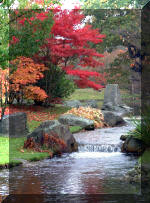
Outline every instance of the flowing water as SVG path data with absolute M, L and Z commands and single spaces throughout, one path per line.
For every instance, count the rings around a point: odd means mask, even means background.
M 56 157 L 52 159 L 47 159 L 42 161 L 31 163 L 26 162 L 22 165 L 11 169 L 9 173 L 9 193 L 12 194 L 140 194 L 140 184 L 130 184 L 124 180 L 124 175 L 131 169 L 132 169 L 137 162 L 137 158 L 133 156 L 128 156 L 120 152 L 121 141 L 120 140 L 120 136 L 133 128 L 130 121 L 126 126 L 120 127 L 108 128 L 85 132 L 81 132 L 73 135 L 79 144 L 79 151 L 69 154 L 63 154 L 62 157 Z M 8 193 L 8 171 L 0 171 L 0 194 L 4 194 Z

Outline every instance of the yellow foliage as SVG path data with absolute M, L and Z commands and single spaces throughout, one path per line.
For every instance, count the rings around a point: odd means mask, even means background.
M 107 125 L 104 122 L 104 117 L 101 111 L 101 110 L 89 107 L 80 107 L 78 108 L 73 108 L 65 113 L 66 114 L 71 114 L 86 118 L 94 121 L 94 124 L 96 128 L 101 128 Z

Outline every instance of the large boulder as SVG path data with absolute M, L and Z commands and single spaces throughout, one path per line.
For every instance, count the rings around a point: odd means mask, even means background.
M 114 112 L 121 116 L 122 116 L 130 112 L 131 112 L 131 108 L 125 105 L 119 106 L 114 106 L 113 103 L 110 102 L 108 103 L 103 104 L 102 109 L 101 107 L 102 110 Z
M 66 148 L 61 151 L 62 152 L 68 152 L 77 151 L 77 144 L 74 138 L 69 129 L 69 127 L 60 123 L 56 120 L 49 120 L 44 122 L 31 133 L 27 136 L 27 139 L 32 138 L 35 143 L 42 144 L 44 134 L 55 134 L 60 138 L 66 143 Z
M 120 140 L 125 141 L 129 135 L 125 134 L 127 135 L 121 135 Z
M 136 138 L 132 136 L 128 136 L 122 146 L 121 150 L 122 152 L 131 153 L 141 154 L 145 149 L 145 145 L 142 140 Z
M 102 111 L 102 112 L 104 116 L 104 122 L 108 124 L 108 125 L 112 127 L 120 125 L 124 125 L 126 123 L 122 117 L 113 112 L 107 111 Z
M 119 115 L 123 115 L 131 111 L 131 108 L 127 106 L 122 103 L 121 97 L 118 84 L 108 84 L 105 89 L 104 98 L 103 107 L 102 105 L 102 110 L 109 111 L 113 111 L 117 113 Z
M 6 115 L 3 117 L 1 122 L 0 123 L 0 132 L 4 135 L 9 135 L 11 137 L 21 137 L 25 136 L 28 132 L 27 125 L 27 117 L 26 113 L 22 112 L 18 112 L 13 114 L 7 115 Z
M 70 107 L 73 108 L 78 108 L 83 105 L 82 104 L 79 100 L 68 100 L 70 101 L 65 101 L 63 102 L 64 106 Z
M 80 126 L 86 129 L 87 130 L 94 130 L 94 121 L 92 120 L 81 117 L 71 114 L 63 114 L 65 115 L 61 115 L 58 119 L 59 122 L 65 125 L 74 126 Z

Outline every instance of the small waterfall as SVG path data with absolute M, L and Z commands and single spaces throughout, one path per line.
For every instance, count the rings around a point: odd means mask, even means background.
M 112 145 L 106 144 L 108 145 L 103 145 L 87 144 L 79 144 L 78 148 L 79 152 L 120 152 L 121 150 L 120 146 L 118 145 Z

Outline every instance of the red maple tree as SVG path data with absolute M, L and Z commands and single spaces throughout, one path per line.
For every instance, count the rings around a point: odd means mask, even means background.
M 95 44 L 101 43 L 103 41 L 102 39 L 106 36 L 99 33 L 98 29 L 94 29 L 89 25 L 85 25 L 81 24 L 85 18 L 85 17 L 81 10 L 77 9 L 74 9 L 70 11 L 58 9 L 54 9 L 54 23 L 51 30 L 50 37 L 45 39 L 45 43 L 41 46 L 40 52 L 33 57 L 39 61 L 43 61 L 44 64 L 50 63 L 56 66 L 60 66 L 62 69 L 66 71 L 66 74 L 77 76 L 80 78 L 75 80 L 76 84 L 80 87 L 84 88 L 85 87 L 90 87 L 96 89 L 100 89 L 103 87 L 101 84 L 97 84 L 89 79 L 91 77 L 100 78 L 104 81 L 103 77 L 99 72 L 93 71 L 84 70 L 85 67 L 93 67 L 103 66 L 103 64 L 97 60 L 99 57 L 103 57 L 103 55 L 97 52 L 96 49 L 90 47 L 90 43 Z M 45 50 L 46 54 L 43 56 L 42 54 Z
M 17 22 L 19 25 L 19 34 L 22 30 L 20 28 L 28 25 L 34 28 L 31 34 L 34 36 L 40 33 L 38 29 L 42 29 L 42 26 L 41 27 L 34 23 L 35 21 L 39 21 L 39 25 L 41 25 L 52 15 L 48 15 L 49 12 L 53 12 L 53 20 L 54 22 L 49 33 L 45 38 L 43 42 L 39 47 L 39 50 L 30 57 L 37 63 L 43 64 L 48 67 L 50 74 L 52 69 L 59 66 L 69 75 L 76 76 L 74 81 L 78 86 L 82 88 L 89 87 L 93 88 L 97 90 L 103 88 L 104 79 L 103 75 L 95 71 L 90 71 L 85 68 L 94 67 L 92 68 L 103 66 L 103 63 L 99 62 L 99 58 L 103 57 L 103 55 L 97 52 L 95 48 L 91 48 L 91 45 L 95 45 L 101 43 L 105 35 L 100 34 L 98 29 L 93 29 L 91 25 L 84 24 L 85 15 L 83 14 L 82 10 L 78 9 L 68 10 L 62 10 L 59 8 L 54 8 L 56 9 L 43 11 L 37 13 L 33 11 L 33 16 L 27 17 L 26 18 L 24 14 Z M 17 35 L 12 37 L 12 46 L 22 43 Z M 19 48 L 26 47 L 25 46 L 19 46 Z M 36 38 L 35 42 L 36 44 L 38 40 Z M 23 33 L 25 30 L 23 28 Z M 39 38 L 40 41 L 40 35 Z

